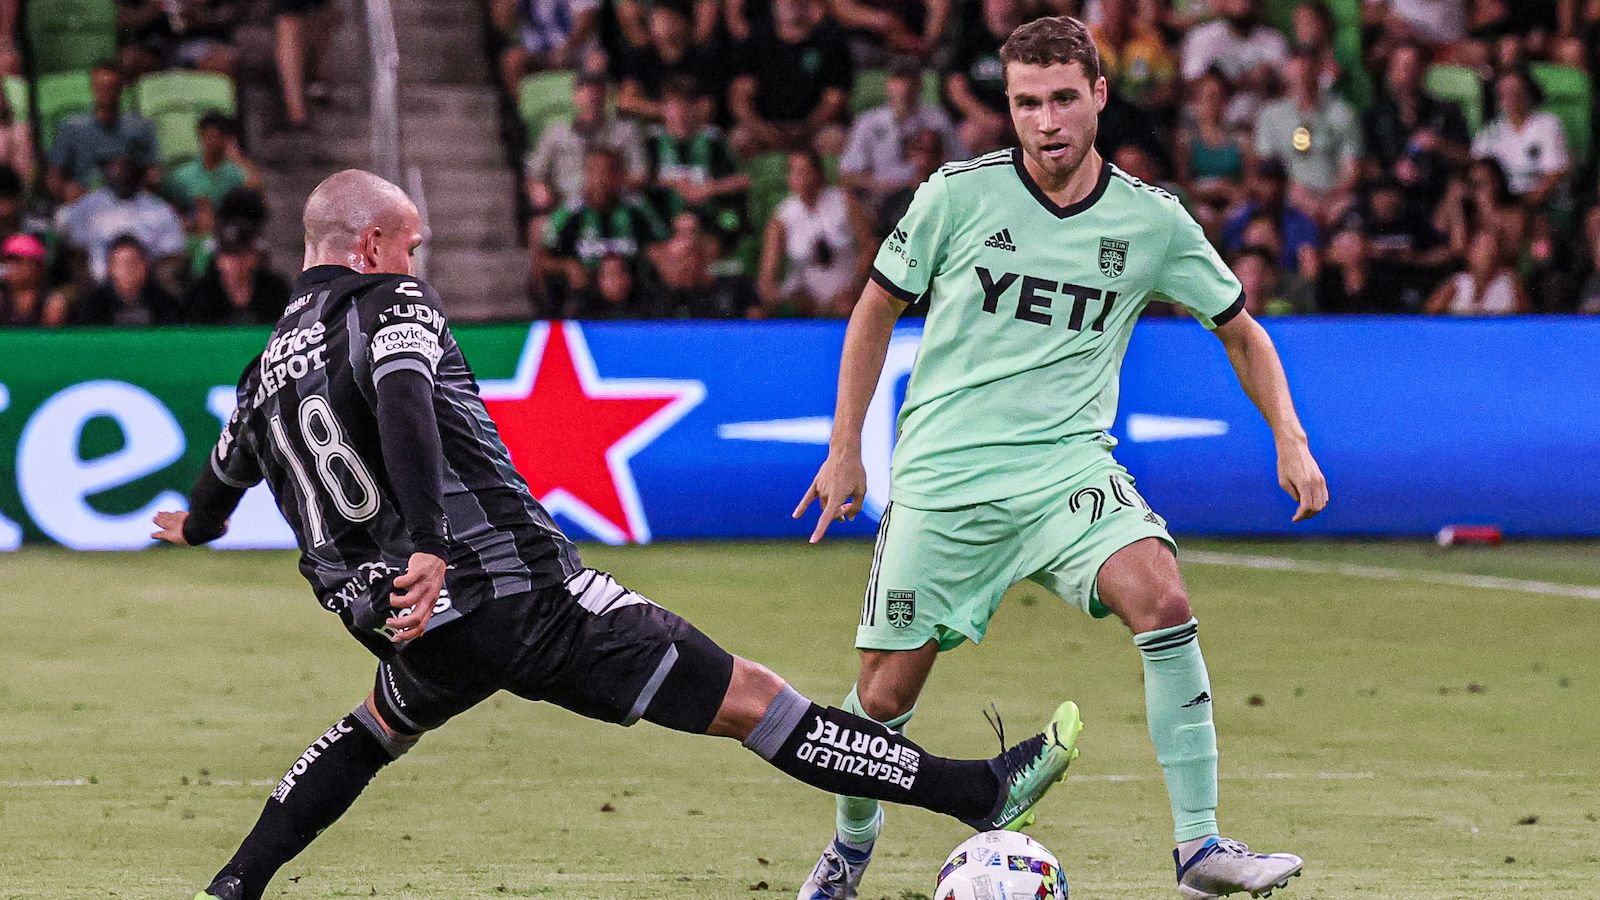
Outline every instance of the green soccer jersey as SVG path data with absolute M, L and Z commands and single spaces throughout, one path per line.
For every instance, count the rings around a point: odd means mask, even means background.
M 1243 309 L 1242 287 L 1175 197 L 1106 163 L 1093 190 L 1083 201 L 1064 208 L 1052 202 L 1025 171 L 1021 150 L 1005 150 L 943 167 L 920 186 L 906 214 L 877 252 L 872 279 L 907 303 L 929 293 L 929 312 L 899 421 L 891 491 L 893 501 L 922 509 L 945 509 L 1019 496 L 1066 480 L 1106 457 L 1115 441 L 1107 432 L 1115 420 L 1119 370 L 1134 323 L 1153 294 L 1172 300 L 1213 329 Z

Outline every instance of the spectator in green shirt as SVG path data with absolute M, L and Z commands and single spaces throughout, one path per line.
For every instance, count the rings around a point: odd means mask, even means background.
M 203 200 L 213 212 L 227 193 L 241 187 L 260 190 L 261 178 L 255 165 L 243 154 L 239 144 L 237 121 L 222 112 L 213 110 L 202 116 L 197 126 L 201 155 L 178 166 L 169 173 L 167 181 L 172 197 L 185 207 L 192 208 Z

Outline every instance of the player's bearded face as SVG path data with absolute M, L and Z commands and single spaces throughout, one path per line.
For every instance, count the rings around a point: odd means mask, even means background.
M 1013 123 L 1023 149 L 1045 176 L 1065 177 L 1076 171 L 1086 158 L 1097 136 L 1098 116 L 1106 101 L 1106 83 L 1103 77 L 1090 81 L 1081 65 L 1077 62 L 1044 66 L 1013 62 L 1006 66 L 1007 91 Z

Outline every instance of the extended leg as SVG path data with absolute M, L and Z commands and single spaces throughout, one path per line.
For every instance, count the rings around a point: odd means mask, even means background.
M 323 733 L 300 755 L 271 794 L 257 822 L 229 863 L 222 868 L 205 895 L 231 900 L 259 900 L 272 876 L 345 812 L 380 769 L 405 752 L 417 741 L 417 735 L 404 735 L 389 728 L 378 715 L 371 697 Z
M 979 830 L 1002 828 L 1020 818 L 1064 773 L 1073 755 L 1078 726 L 1076 706 L 1064 703 L 1050 729 L 989 760 L 955 760 L 936 756 L 878 723 L 836 708 L 823 708 L 803 697 L 772 672 L 757 664 L 736 657 L 732 681 L 710 733 L 740 738 L 744 745 L 795 779 L 830 792 L 907 804 L 950 815 Z

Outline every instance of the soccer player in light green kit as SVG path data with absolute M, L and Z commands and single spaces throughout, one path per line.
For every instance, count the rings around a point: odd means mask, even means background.
M 1130 629 L 1143 659 L 1149 732 L 1167 785 L 1174 821 L 1179 895 L 1189 900 L 1246 892 L 1263 896 L 1301 871 L 1296 855 L 1251 853 L 1241 842 L 1221 838 L 1217 822 L 1217 747 L 1208 677 L 1171 537 L 1112 454 L 1118 373 L 1135 320 L 1152 295 L 1182 305 L 1221 340 L 1243 387 L 1275 434 L 1280 485 L 1298 502 L 1295 522 L 1313 516 L 1327 504 L 1327 489 L 1292 403 L 1283 369 L 1268 335 L 1245 310 L 1240 286 L 1177 199 L 1112 167 L 1092 148 L 1107 92 L 1093 40 L 1080 21 L 1054 16 L 1019 27 L 1000 50 L 1019 148 L 946 165 L 922 184 L 903 220 L 883 245 L 846 334 L 830 452 L 795 515 L 816 499 L 823 510 L 811 541 L 820 540 L 829 524 L 858 514 L 867 490 L 859 437 L 895 321 L 908 303 L 927 293 L 931 304 L 899 423 L 889 506 L 882 519 L 856 644 L 863 652 L 858 682 L 842 706 L 897 729 L 905 727 L 938 652 L 981 638 L 1006 589 L 1023 578 L 1041 584 L 1093 617 L 1116 616 Z M 878 803 L 840 797 L 836 835 L 800 892 L 800 900 L 853 898 L 883 821 Z

